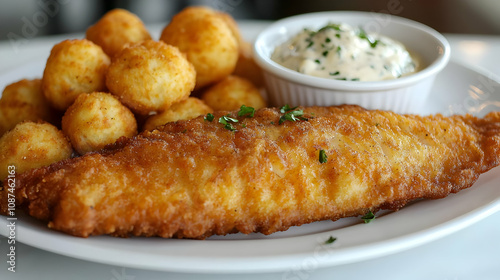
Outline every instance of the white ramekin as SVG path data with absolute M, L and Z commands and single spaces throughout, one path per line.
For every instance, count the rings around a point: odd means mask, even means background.
M 414 21 L 392 15 L 368 12 L 335 11 L 304 14 L 283 19 L 274 23 L 260 33 L 255 42 L 254 47 L 256 62 L 263 69 L 270 106 L 281 106 L 285 104 L 292 106 L 312 106 L 317 105 L 322 106 L 348 104 L 356 104 L 369 109 L 390 110 L 399 113 L 418 113 L 426 101 L 436 76 L 448 63 L 450 55 L 450 47 L 446 39 L 439 33 L 430 27 Z M 376 32 L 402 42 L 411 51 L 418 55 L 425 67 L 416 73 L 396 79 L 372 82 L 344 81 L 309 76 L 286 68 L 271 60 L 270 57 L 275 48 L 305 28 L 318 29 L 328 23 L 346 23 L 352 26 L 361 26 L 368 32 Z

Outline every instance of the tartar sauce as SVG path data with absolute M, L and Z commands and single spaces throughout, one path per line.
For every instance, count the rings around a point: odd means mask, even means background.
M 317 31 L 306 29 L 275 49 L 270 59 L 290 69 L 309 75 L 340 80 L 359 81 L 377 81 L 398 78 L 418 70 L 417 60 L 412 57 L 403 44 L 380 34 L 367 34 L 362 28 L 354 28 L 347 24 L 329 24 Z

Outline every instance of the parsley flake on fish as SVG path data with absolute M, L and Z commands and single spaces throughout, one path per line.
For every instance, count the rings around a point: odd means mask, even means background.
M 373 221 L 376 217 L 374 213 L 370 210 L 368 213 L 361 217 L 361 218 L 364 222 L 365 223 L 369 223 Z
M 223 124 L 225 129 L 232 131 L 236 131 L 236 130 L 231 123 L 236 123 L 239 121 L 236 119 L 229 116 L 231 115 L 226 115 L 221 117 L 220 117 L 218 121 L 219 123 Z
M 246 116 L 251 118 L 252 116 L 253 118 L 256 110 L 255 109 L 255 108 L 243 105 L 240 108 L 239 112 L 238 110 L 238 116 Z
M 328 159 L 327 160 L 327 156 L 325 150 L 321 149 L 319 153 L 319 162 L 322 163 L 326 163 Z

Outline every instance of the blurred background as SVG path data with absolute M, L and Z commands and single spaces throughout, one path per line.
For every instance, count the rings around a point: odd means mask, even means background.
M 413 19 L 428 25 L 443 33 L 489 34 L 500 35 L 500 1 L 496 0 L 348 0 L 293 0 L 289 1 L 279 0 L 141 0 L 110 0 L 106 1 L 90 0 L 0 0 L 0 40 L 27 38 L 56 34 L 82 32 L 96 21 L 107 11 L 114 8 L 124 8 L 138 15 L 146 24 L 165 23 L 176 13 L 186 6 L 193 5 L 206 5 L 230 13 L 237 19 L 248 19 L 273 20 L 301 13 L 331 10 L 355 10 L 379 12 L 387 13 Z

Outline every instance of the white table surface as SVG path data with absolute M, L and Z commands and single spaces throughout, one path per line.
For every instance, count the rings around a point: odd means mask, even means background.
M 88 262 L 59 255 L 44 251 L 22 244 L 17 244 L 17 273 L 7 271 L 6 257 L 8 246 L 6 238 L 0 236 L 0 279 L 48 279 L 52 280 L 63 279 L 102 279 L 123 280 L 156 279 L 315 279 L 383 279 L 387 280 L 416 279 L 457 280 L 500 279 L 500 213 L 496 213 L 471 226 L 433 242 L 406 251 L 375 259 L 351 264 L 319 269 L 292 276 L 281 273 L 230 275 L 210 275 L 173 273 L 135 269 Z M 500 36 L 468 35 L 459 35 L 445 34 L 451 45 L 452 51 L 452 60 L 459 61 L 470 67 L 493 73 L 496 77 L 500 76 Z M 45 59 L 55 43 L 68 38 L 81 38 L 82 34 L 69 34 L 69 35 L 30 39 L 20 44 L 7 41 L 0 42 L 0 77 L 11 69 L 34 60 Z M 253 39 L 260 29 L 268 23 L 244 21 L 240 25 L 248 31 L 245 35 L 249 40 Z M 159 34 L 162 26 L 149 26 L 152 35 Z

